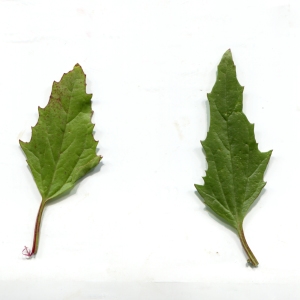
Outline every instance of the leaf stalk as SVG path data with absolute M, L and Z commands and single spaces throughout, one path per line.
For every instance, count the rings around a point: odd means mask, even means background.
M 242 245 L 249 258 L 248 258 L 247 262 L 251 264 L 252 266 L 257 267 L 259 263 L 258 262 L 256 258 L 250 248 L 245 238 L 244 232 L 243 230 L 243 226 L 241 223 L 238 228 L 238 234 Z
M 31 250 L 27 247 L 25 246 L 22 253 L 29 258 L 30 258 L 37 253 L 38 248 L 39 238 L 40 227 L 43 211 L 46 203 L 43 199 L 40 205 L 36 220 L 34 232 L 34 236 L 32 248 Z

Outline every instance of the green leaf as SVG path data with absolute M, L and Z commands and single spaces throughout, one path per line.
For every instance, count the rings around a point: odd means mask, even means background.
M 257 266 L 258 262 L 246 242 L 243 231 L 243 221 L 250 207 L 260 193 L 266 182 L 263 181 L 263 176 L 270 158 L 272 151 L 262 153 L 258 149 L 254 134 L 254 124 L 249 123 L 248 119 L 242 111 L 243 105 L 243 88 L 239 83 L 236 76 L 236 69 L 232 57 L 231 51 L 229 49 L 223 56 L 218 68 L 217 79 L 212 91 L 208 96 L 210 108 L 210 125 L 206 139 L 202 143 L 207 158 L 208 166 L 204 180 L 204 185 L 199 185 L 195 184 L 196 189 L 204 200 L 204 203 L 215 212 L 217 216 L 237 230 L 239 237 L 252 265 Z
M 96 155 L 96 149 L 98 142 L 94 140 L 93 133 L 94 124 L 91 123 L 92 110 L 91 107 L 91 101 L 92 95 L 86 93 L 86 77 L 80 65 L 76 64 L 73 70 L 63 76 L 60 82 L 53 82 L 52 91 L 49 102 L 45 108 L 39 108 L 39 118 L 37 123 L 32 129 L 32 135 L 31 139 L 28 143 L 20 141 L 20 144 L 27 158 L 27 161 L 42 198 L 41 204 L 37 219 L 33 247 L 30 252 L 25 246 L 25 255 L 30 257 L 37 252 L 39 229 L 42 213 L 45 205 L 49 200 L 54 198 L 71 189 L 75 185 L 77 180 L 83 176 L 98 164 L 102 157 Z

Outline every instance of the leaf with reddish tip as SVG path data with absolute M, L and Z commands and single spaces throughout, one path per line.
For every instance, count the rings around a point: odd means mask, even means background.
M 92 95 L 86 93 L 86 77 L 80 65 L 76 64 L 73 70 L 63 76 L 59 82 L 53 82 L 52 91 L 49 102 L 45 108 L 39 108 L 39 118 L 37 123 L 32 129 L 32 135 L 31 139 L 28 143 L 20 141 L 20 144 L 27 158 L 27 161 L 33 175 L 34 179 L 42 197 L 42 208 L 48 200 L 58 196 L 74 187 L 76 181 L 82 177 L 99 163 L 102 157 L 95 154 L 98 142 L 94 140 L 93 133 L 94 124 L 91 123 L 92 110 L 91 107 L 91 101 Z M 37 245 L 32 250 L 31 255 L 36 253 Z

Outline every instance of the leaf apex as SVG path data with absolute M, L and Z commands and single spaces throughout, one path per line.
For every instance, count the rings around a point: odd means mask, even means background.
M 221 62 L 223 60 L 228 60 L 233 61 L 231 49 L 228 49 L 223 55 L 222 60 L 221 58 Z
M 83 72 L 83 70 L 80 64 L 78 63 L 76 63 L 73 69 L 78 68 Z M 86 76 L 85 73 L 84 75 Z

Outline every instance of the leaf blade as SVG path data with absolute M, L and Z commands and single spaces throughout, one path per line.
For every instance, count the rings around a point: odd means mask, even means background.
M 36 125 L 32 129 L 32 135 L 31 139 L 28 143 L 20 141 L 20 145 L 27 157 L 27 161 L 29 165 L 36 183 L 41 195 L 44 200 L 49 200 L 72 188 L 75 184 L 77 180 L 83 176 L 100 162 L 101 156 L 96 156 L 96 149 L 98 142 L 94 141 L 93 132 L 94 124 L 91 123 L 92 110 L 91 109 L 91 97 L 93 96 L 86 93 L 86 88 L 85 75 L 81 67 L 77 63 L 73 70 L 63 76 L 60 82 L 54 82 L 49 102 L 45 108 L 39 108 L 39 119 Z

